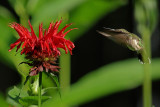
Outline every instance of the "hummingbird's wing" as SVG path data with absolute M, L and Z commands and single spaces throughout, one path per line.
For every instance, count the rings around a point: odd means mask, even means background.
M 131 32 L 126 31 L 128 30 L 122 29 L 117 29 L 105 28 L 104 26 L 104 31 L 112 32 L 119 33 L 127 34 Z
M 131 38 L 130 34 L 127 30 L 123 29 L 115 29 L 105 28 L 101 31 L 98 31 L 99 33 L 108 38 L 112 40 L 117 43 L 126 47 L 126 43 L 127 45 L 129 41 L 130 43 L 130 38 Z

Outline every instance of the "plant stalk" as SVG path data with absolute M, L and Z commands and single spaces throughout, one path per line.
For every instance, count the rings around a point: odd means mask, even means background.
M 144 66 L 144 73 L 143 88 L 143 107 L 151 107 L 152 105 L 152 86 L 151 71 L 151 67 L 149 63 L 145 63 Z M 144 52 L 143 56 L 143 60 L 146 61 L 147 61 L 149 57 L 151 60 L 151 50 L 150 45 L 151 47 L 150 43 L 151 44 L 150 38 L 150 34 L 149 30 L 145 30 L 147 31 L 143 32 L 143 39 L 146 51 L 146 55 Z
M 60 58 L 60 65 L 61 69 L 60 74 L 60 86 L 62 91 L 67 90 L 65 89 L 69 89 L 70 85 L 70 68 L 71 64 L 69 63 L 71 63 L 70 58 L 70 54 L 62 54 Z
M 153 89 L 151 89 L 152 85 L 151 82 L 151 78 L 150 65 L 148 64 L 144 64 L 144 74 L 143 89 L 143 103 L 144 107 L 151 107 L 152 103 L 152 94 L 151 90 Z
M 42 72 L 39 72 L 39 82 L 38 95 L 38 107 L 41 107 L 41 95 L 42 83 Z

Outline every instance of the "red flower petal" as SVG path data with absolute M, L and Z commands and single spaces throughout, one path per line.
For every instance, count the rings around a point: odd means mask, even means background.
M 28 29 L 15 22 L 10 24 L 9 26 L 15 29 L 19 35 L 20 38 L 14 43 L 10 45 L 10 52 L 16 45 L 17 47 L 17 52 L 20 47 L 22 43 L 23 44 L 21 54 L 31 54 L 32 57 L 33 55 L 33 58 L 38 58 L 53 57 L 53 56 L 55 57 L 60 55 L 60 51 L 57 49 L 60 48 L 64 49 L 66 53 L 68 53 L 68 49 L 72 55 L 72 49 L 75 47 L 73 43 L 69 40 L 67 40 L 64 38 L 67 33 L 76 28 L 71 29 L 64 33 L 65 29 L 71 25 L 72 24 L 69 24 L 64 27 L 58 33 L 58 28 L 59 26 L 62 22 L 62 20 L 58 21 L 55 22 L 57 23 L 50 23 L 49 27 L 45 31 L 43 35 L 43 26 L 42 22 L 39 26 L 39 39 L 35 34 L 33 28 L 30 22 L 31 21 L 28 21 L 31 31 L 30 33 L 28 30 Z

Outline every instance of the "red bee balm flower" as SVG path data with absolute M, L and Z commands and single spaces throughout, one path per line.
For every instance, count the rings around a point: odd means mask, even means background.
M 10 27 L 15 29 L 19 35 L 20 37 L 17 41 L 10 45 L 10 52 L 16 45 L 17 47 L 16 53 L 18 51 L 22 44 L 21 56 L 23 54 L 25 54 L 27 59 L 30 59 L 28 60 L 32 63 L 24 62 L 21 63 L 25 63 L 31 66 L 33 66 L 30 70 L 29 76 L 37 75 L 39 73 L 37 72 L 42 72 L 45 67 L 46 72 L 51 72 L 58 71 L 59 67 L 55 65 L 56 63 L 57 58 L 60 56 L 60 52 L 57 48 L 61 48 L 65 50 L 66 54 L 68 53 L 68 49 L 70 53 L 72 56 L 72 49 L 75 47 L 73 43 L 69 40 L 67 40 L 64 38 L 66 34 L 72 30 L 74 30 L 73 29 L 67 30 L 69 31 L 64 32 L 66 28 L 70 26 L 71 24 L 66 25 L 63 29 L 58 32 L 58 28 L 62 21 L 61 19 L 60 21 L 56 21 L 56 23 L 50 23 L 49 27 L 48 29 L 44 29 L 42 24 L 39 25 L 39 39 L 35 34 L 33 28 L 29 20 L 28 22 L 31 29 L 31 32 L 28 31 L 28 29 L 19 24 L 15 22 L 14 22 L 9 25 Z M 44 30 L 44 34 L 43 31 L 43 30 Z M 77 28 L 73 28 L 75 29 Z

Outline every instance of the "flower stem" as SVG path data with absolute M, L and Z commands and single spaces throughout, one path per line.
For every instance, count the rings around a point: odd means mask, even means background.
M 39 83 L 38 96 L 38 107 L 41 107 L 41 95 L 42 83 L 42 72 L 39 72 Z
M 152 86 L 151 71 L 150 69 L 151 67 L 149 63 L 145 63 L 144 66 L 144 72 L 143 87 L 143 107 L 151 107 L 152 105 Z M 151 54 L 150 43 L 151 45 L 150 40 L 150 36 L 151 32 L 150 34 L 149 30 L 145 30 L 143 33 L 143 39 L 146 51 L 146 54 L 143 54 L 143 60 L 146 61 L 149 59 L 147 58 L 151 58 Z
M 143 107 L 151 107 L 152 103 L 152 99 L 151 86 L 152 86 L 151 81 L 151 75 L 150 68 L 149 64 L 144 64 L 144 74 L 143 89 Z
M 71 63 L 70 58 L 70 54 L 62 54 L 60 58 L 60 65 L 61 69 L 60 76 L 60 86 L 62 90 L 61 91 L 68 89 L 69 89 L 70 85 L 70 68 L 71 64 L 69 63 Z

